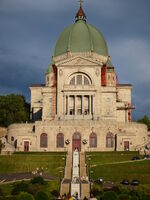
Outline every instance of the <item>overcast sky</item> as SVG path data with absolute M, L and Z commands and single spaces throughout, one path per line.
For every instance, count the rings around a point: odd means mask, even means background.
M 12 93 L 16 93 L 25 95 L 28 102 L 30 98 L 29 84 L 34 83 L 44 83 L 46 68 L 50 61 L 57 38 L 64 28 L 70 24 L 74 23 L 74 18 L 79 6 L 78 0 L 0 0 L 0 94 L 2 95 Z M 115 67 L 120 83 L 132 83 L 133 85 L 132 103 L 136 105 L 136 109 L 133 113 L 135 119 L 139 118 L 146 114 L 150 117 L 150 10 L 150 0 L 84 0 L 83 8 L 87 16 L 87 22 L 97 27 L 103 34 L 107 42 L 108 47 L 112 62 Z

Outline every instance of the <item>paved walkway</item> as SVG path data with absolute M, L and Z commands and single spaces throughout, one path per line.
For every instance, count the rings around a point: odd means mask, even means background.
M 31 179 L 35 177 L 36 176 L 40 176 L 40 174 L 37 174 L 35 175 L 29 172 L 25 172 L 27 173 L 12 173 L 10 174 L 0 175 L 0 184 L 3 183 L 11 182 L 16 181 L 22 180 L 25 179 Z M 51 180 L 56 180 L 59 179 L 55 177 L 47 174 L 43 174 L 41 175 L 44 179 Z
M 99 166 L 110 165 L 122 164 L 127 163 L 140 162 L 147 160 L 150 160 L 150 159 L 138 159 L 140 160 L 135 160 L 123 161 L 113 162 L 107 163 L 103 163 L 95 165 L 91 165 L 91 169 L 93 167 Z

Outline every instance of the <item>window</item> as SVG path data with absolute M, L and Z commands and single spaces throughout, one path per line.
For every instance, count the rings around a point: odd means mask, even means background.
M 70 82 L 70 85 L 75 85 L 75 77 L 73 77 Z
M 80 115 L 82 114 L 82 109 L 80 108 L 77 109 L 77 114 Z
M 89 85 L 90 84 L 88 78 L 84 76 L 84 85 Z
M 85 74 L 80 73 L 76 73 L 72 76 L 71 77 L 69 84 L 72 85 L 88 85 L 92 84 L 92 82 L 90 78 Z
M 46 133 L 42 133 L 40 137 L 40 147 L 43 148 L 47 148 L 47 134 Z
M 58 133 L 57 136 L 57 148 L 63 148 L 64 146 L 64 137 L 63 133 Z
M 14 137 L 12 135 L 11 140 L 12 141 L 14 141 Z
M 114 143 L 113 138 L 113 133 L 109 133 L 111 132 L 107 133 L 106 140 L 106 147 L 111 148 L 112 148 L 114 144 L 112 143 Z
M 75 139 L 81 139 L 80 133 L 79 132 L 75 132 L 73 136 L 73 139 L 77 140 Z
M 92 148 L 96 148 L 97 146 L 97 135 L 96 134 L 92 132 L 90 135 L 90 147 Z
M 77 85 L 82 85 L 82 75 L 77 75 Z

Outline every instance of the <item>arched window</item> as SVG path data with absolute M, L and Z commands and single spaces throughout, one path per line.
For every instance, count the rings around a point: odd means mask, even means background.
M 40 137 L 40 147 L 43 148 L 47 148 L 47 142 L 48 144 L 47 139 L 47 134 L 46 133 L 42 133 Z
M 64 146 L 64 137 L 63 133 L 58 133 L 57 136 L 57 148 L 63 148 Z
M 76 73 L 72 75 L 69 83 L 71 85 L 91 85 L 92 83 L 91 79 L 90 78 L 90 77 L 85 74 L 81 73 Z
M 12 141 L 14 141 L 14 137 L 12 135 L 11 140 Z
M 93 131 L 90 135 L 90 147 L 92 148 L 96 148 L 97 146 L 97 136 Z
M 76 140 L 82 139 L 81 138 L 80 133 L 79 132 L 75 132 L 73 135 L 73 139 Z
M 109 132 L 108 134 L 107 132 L 106 139 L 106 147 L 111 148 L 115 145 L 114 144 L 113 133 Z

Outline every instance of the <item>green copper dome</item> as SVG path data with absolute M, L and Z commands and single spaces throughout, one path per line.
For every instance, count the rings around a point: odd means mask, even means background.
M 86 22 L 86 17 L 81 7 L 80 8 L 76 16 L 76 22 L 72 25 L 68 26 L 60 35 L 56 43 L 53 56 L 58 56 L 65 53 L 69 51 L 72 52 L 87 52 L 92 51 L 104 56 L 108 56 L 108 52 L 107 45 L 103 36 L 101 32 L 91 25 L 87 23 Z

